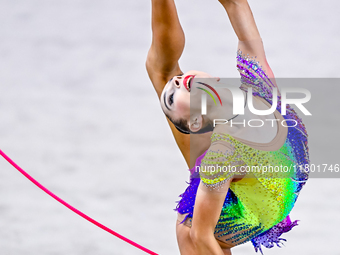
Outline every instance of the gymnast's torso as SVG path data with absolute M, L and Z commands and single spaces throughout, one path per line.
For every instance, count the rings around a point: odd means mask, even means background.
M 234 178 L 227 193 L 214 234 L 217 240 L 229 247 L 235 246 L 251 240 L 256 250 L 261 250 L 261 245 L 270 248 L 274 243 L 279 244 L 281 234 L 288 231 L 298 223 L 290 220 L 289 214 L 293 207 L 301 189 L 308 179 L 308 174 L 303 168 L 309 164 L 308 144 L 306 129 L 302 121 L 293 109 L 288 106 L 286 115 L 282 117 L 280 106 L 280 96 L 278 96 L 278 104 L 274 114 L 278 124 L 276 136 L 268 142 L 260 143 L 231 136 L 226 133 L 214 131 L 211 136 L 211 144 L 209 149 L 196 160 L 195 166 L 191 171 L 191 178 L 190 185 L 182 195 L 177 207 L 179 221 L 189 227 L 191 226 L 197 189 L 201 181 L 207 188 L 218 191 L 223 188 L 223 184 L 230 179 Z M 241 76 L 241 89 L 246 92 L 252 86 L 253 96 L 269 106 L 272 104 L 272 92 L 274 85 L 263 70 L 257 61 L 244 55 L 239 51 L 237 57 L 237 66 Z M 212 166 L 219 166 L 219 169 L 213 169 Z

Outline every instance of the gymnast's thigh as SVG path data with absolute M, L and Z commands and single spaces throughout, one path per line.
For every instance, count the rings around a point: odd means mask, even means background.
M 177 220 L 176 223 L 176 233 L 177 241 L 181 255 L 191 255 L 195 254 L 195 249 L 192 241 L 190 235 L 190 227 L 180 223 L 182 221 Z
M 190 235 L 190 230 L 191 228 L 189 224 L 189 221 L 185 221 L 182 223 L 183 217 L 184 216 L 179 214 L 179 216 L 176 223 L 176 233 L 178 245 L 181 253 L 181 255 L 191 255 L 195 254 L 195 249 L 192 241 Z M 217 240 L 217 241 L 221 247 L 225 255 L 230 255 L 231 253 L 229 249 L 235 245 L 228 244 Z

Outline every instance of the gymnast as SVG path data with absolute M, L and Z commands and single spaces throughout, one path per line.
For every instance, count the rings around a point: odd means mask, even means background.
M 240 73 L 240 87 L 236 91 L 242 100 L 243 114 L 234 114 L 233 91 L 229 88 L 216 88 L 221 84 L 221 79 L 207 73 L 195 70 L 183 72 L 178 63 L 184 49 L 185 37 L 179 20 L 174 0 L 152 0 L 152 43 L 146 59 L 147 72 L 159 98 L 161 105 L 178 146 L 188 164 L 191 173 L 189 186 L 182 195 L 176 209 L 178 213 L 176 231 L 179 248 L 182 255 L 231 254 L 232 247 L 251 241 L 256 251 L 262 252 L 261 247 L 272 248 L 275 244 L 279 246 L 282 240 L 281 235 L 297 225 L 297 221 L 291 221 L 289 215 L 301 190 L 308 178 L 308 173 L 300 167 L 309 165 L 308 145 L 306 128 L 294 110 L 288 104 L 285 115 L 281 114 L 281 96 L 272 71 L 267 61 L 262 41 L 249 5 L 246 0 L 218 0 L 225 10 L 238 39 L 237 54 L 237 68 Z M 281 166 L 288 167 L 293 165 L 298 171 L 285 173 L 251 172 L 245 170 L 255 166 L 267 169 Z M 265 124 L 256 128 L 232 123 L 248 123 L 253 119 L 261 119 Z M 259 115 L 249 110 L 250 103 L 254 108 L 263 110 L 274 109 L 269 115 Z M 206 105 L 206 112 L 202 111 L 201 102 L 204 98 Z M 224 119 L 223 124 L 217 124 L 215 119 Z

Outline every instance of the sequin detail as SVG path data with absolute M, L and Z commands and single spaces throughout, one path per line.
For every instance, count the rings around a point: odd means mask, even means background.
M 298 225 L 297 220 L 293 222 L 291 221 L 289 216 L 288 215 L 285 219 L 267 231 L 252 239 L 252 243 L 254 247 L 256 252 L 260 251 L 262 255 L 263 253 L 261 248 L 261 244 L 267 248 L 271 248 L 275 245 L 276 245 L 281 248 L 282 241 L 286 241 L 286 239 L 280 238 L 281 235 L 291 230 L 293 227 Z

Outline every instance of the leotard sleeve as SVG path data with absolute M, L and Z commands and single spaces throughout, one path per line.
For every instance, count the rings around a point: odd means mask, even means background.
M 235 154 L 235 150 L 232 145 L 225 141 L 217 139 L 219 137 L 215 135 L 215 141 L 212 141 L 211 146 L 202 160 L 199 170 L 200 177 L 203 184 L 209 188 L 217 188 L 224 184 L 228 180 L 235 177 L 237 175 L 241 175 L 239 168 L 240 166 L 244 165 L 244 162 L 240 160 L 239 156 Z
M 238 50 L 244 55 L 249 57 L 250 58 L 256 58 L 257 62 L 262 66 L 263 71 L 267 73 L 269 77 L 270 76 L 271 76 L 269 72 L 268 71 L 270 68 L 268 63 L 266 57 L 263 44 L 262 39 L 256 39 L 258 40 L 239 41 L 238 44 Z
M 275 80 L 274 75 L 267 61 L 262 40 L 257 38 L 257 40 L 239 41 L 238 47 L 237 58 L 237 67 L 241 77 L 242 84 L 247 86 L 251 86 L 255 92 L 262 92 L 257 95 L 264 97 L 265 94 L 271 94 L 273 89 L 278 87 Z

